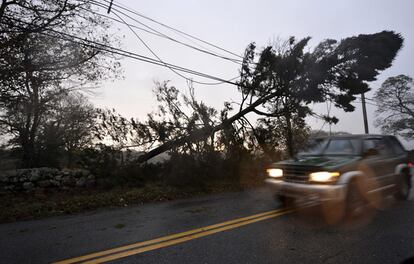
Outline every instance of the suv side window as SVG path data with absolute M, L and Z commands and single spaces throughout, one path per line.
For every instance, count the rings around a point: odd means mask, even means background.
M 406 153 L 405 149 L 404 149 L 399 141 L 394 137 L 390 137 L 392 136 L 388 137 L 388 139 L 392 146 L 392 148 L 395 154 L 398 155 L 404 154 Z
M 390 147 L 384 139 L 380 138 L 371 138 L 369 139 L 364 139 L 363 147 L 364 151 L 364 153 L 369 155 L 370 156 L 386 156 L 392 154 L 391 151 Z

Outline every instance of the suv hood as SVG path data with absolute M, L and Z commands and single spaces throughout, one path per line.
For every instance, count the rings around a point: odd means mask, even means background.
M 287 166 L 303 166 L 318 167 L 322 167 L 327 169 L 340 167 L 354 161 L 360 159 L 360 157 L 354 156 L 300 156 L 295 159 L 286 160 L 278 162 L 271 164 L 275 167 L 282 166 L 280 167 Z

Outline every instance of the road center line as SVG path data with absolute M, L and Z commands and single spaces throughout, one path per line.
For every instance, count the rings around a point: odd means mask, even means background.
M 184 232 L 166 236 L 146 241 L 136 243 L 90 254 L 57 262 L 54 264 L 67 264 L 83 262 L 86 263 L 101 263 L 120 258 L 168 246 L 180 243 L 208 235 L 220 232 L 256 222 L 279 216 L 291 212 L 292 210 L 279 209 L 266 212 L 232 220 L 196 229 Z

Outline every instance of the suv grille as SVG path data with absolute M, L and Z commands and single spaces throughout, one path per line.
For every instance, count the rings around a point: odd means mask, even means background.
M 283 170 L 283 177 L 284 181 L 288 182 L 301 183 L 309 183 L 309 173 L 312 171 L 309 169 L 311 168 L 294 166 L 295 167 L 285 167 Z

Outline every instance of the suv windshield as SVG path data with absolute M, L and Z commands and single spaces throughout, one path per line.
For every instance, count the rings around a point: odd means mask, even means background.
M 358 140 L 354 139 L 346 138 L 328 138 L 324 139 L 313 139 L 309 141 L 306 148 L 299 152 L 298 155 L 302 156 L 317 155 L 358 155 Z

